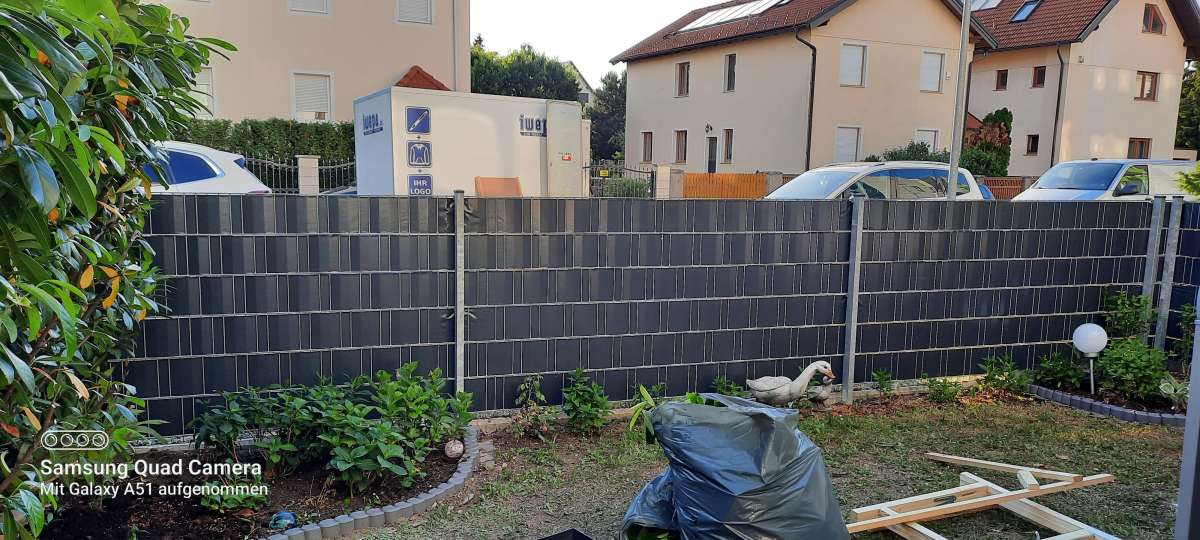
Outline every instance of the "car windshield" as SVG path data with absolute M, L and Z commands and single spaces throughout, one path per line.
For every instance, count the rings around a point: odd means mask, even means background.
M 1102 190 L 1107 190 L 1123 166 L 1119 163 L 1107 163 L 1087 162 L 1085 163 L 1062 163 L 1052 168 L 1043 175 L 1032 188 L 1038 189 Z
M 841 170 L 811 170 L 797 177 L 768 195 L 766 199 L 825 199 L 839 190 L 844 183 L 858 174 L 857 172 Z

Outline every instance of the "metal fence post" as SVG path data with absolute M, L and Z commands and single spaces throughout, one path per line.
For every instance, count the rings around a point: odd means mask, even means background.
M 465 191 L 455 189 L 454 194 L 455 259 L 455 310 L 454 315 L 455 333 L 455 384 L 456 392 L 463 392 L 465 388 L 465 333 L 466 321 L 465 276 L 466 256 L 465 233 Z
M 1183 197 L 1174 197 L 1171 203 L 1169 222 L 1165 247 L 1165 257 L 1163 265 L 1162 282 L 1159 288 L 1157 311 L 1157 321 L 1155 326 L 1154 345 L 1155 349 L 1164 350 L 1167 336 L 1174 276 L 1174 272 L 1179 246 L 1181 222 L 1184 201 Z
M 848 404 L 853 402 L 853 394 L 855 378 L 855 361 L 857 338 L 858 299 L 864 218 L 866 198 L 856 194 L 851 201 L 851 212 L 848 278 L 847 283 L 845 321 L 846 329 L 844 346 L 842 394 L 841 401 Z
M 1148 235 L 1148 243 L 1142 292 L 1142 296 L 1152 300 L 1154 296 L 1158 267 L 1165 198 L 1164 196 L 1154 196 L 1152 203 L 1152 212 Z M 1142 336 L 1142 342 L 1149 342 L 1149 329 Z
M 297 162 L 298 170 L 298 189 L 300 194 L 307 195 L 315 195 L 320 193 L 319 176 L 319 164 L 320 156 L 312 155 L 297 155 L 295 158 Z
M 1196 526 L 1193 516 L 1200 508 L 1196 508 L 1197 502 L 1197 486 L 1200 482 L 1200 431 L 1200 399 L 1195 399 L 1188 402 L 1184 439 L 1184 447 L 1174 540 L 1190 540 L 1200 534 L 1200 527 Z M 1194 340 L 1190 374 L 1189 395 L 1193 396 L 1200 395 L 1200 369 L 1195 368 L 1200 364 L 1200 340 Z M 1194 323 L 1198 335 L 1200 335 L 1200 315 Z M 1195 305 L 1200 306 L 1200 290 L 1198 290 Z

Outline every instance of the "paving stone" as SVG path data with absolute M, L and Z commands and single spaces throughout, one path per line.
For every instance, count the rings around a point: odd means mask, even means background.
M 305 533 L 304 540 L 322 540 L 321 528 L 319 525 L 310 523 L 301 528 Z
M 385 523 L 385 516 L 383 510 L 376 508 L 374 508 L 366 511 L 368 518 L 370 528 L 382 527 Z

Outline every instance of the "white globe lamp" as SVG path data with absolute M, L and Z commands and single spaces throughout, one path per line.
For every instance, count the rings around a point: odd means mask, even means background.
M 1089 373 L 1091 389 L 1091 393 L 1095 395 L 1095 386 L 1094 363 L 1095 359 L 1108 343 L 1108 336 L 1106 331 L 1097 324 L 1088 323 L 1077 327 L 1073 333 L 1072 340 L 1074 347 L 1089 359 Z

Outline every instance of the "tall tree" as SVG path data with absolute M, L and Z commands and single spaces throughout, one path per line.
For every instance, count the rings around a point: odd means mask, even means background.
M 1178 120 L 1176 144 L 1176 148 L 1200 149 L 1200 76 L 1197 76 L 1197 62 L 1192 62 L 1187 67 L 1184 74 Z
M 595 91 L 592 104 L 587 111 L 587 115 L 591 120 L 591 147 L 593 159 L 620 159 L 624 155 L 627 78 L 626 72 L 609 72 L 602 78 L 600 88 Z
M 568 67 L 561 62 L 533 49 L 530 45 L 526 44 L 506 55 L 487 50 L 481 36 L 476 36 L 471 49 L 472 93 L 565 100 L 577 100 L 579 91 L 578 83 Z

